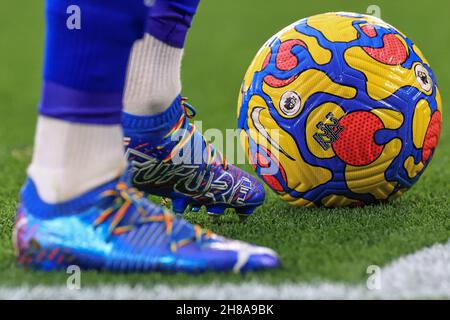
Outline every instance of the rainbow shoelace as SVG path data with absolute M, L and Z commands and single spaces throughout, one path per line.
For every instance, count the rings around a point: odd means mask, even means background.
M 112 220 L 108 228 L 109 235 L 121 235 L 131 231 L 144 224 L 151 223 L 165 223 L 166 235 L 171 238 L 170 245 L 171 251 L 174 252 L 179 248 L 193 242 L 201 242 L 210 238 L 214 234 L 208 230 L 203 230 L 199 225 L 194 225 L 194 237 L 190 237 L 182 239 L 176 240 L 173 231 L 173 223 L 176 218 L 170 211 L 164 208 L 162 214 L 151 215 L 146 211 L 140 202 L 144 194 L 136 189 L 129 187 L 125 182 L 119 182 L 115 188 L 104 191 L 101 195 L 101 198 L 112 198 L 113 200 L 110 206 L 101 212 L 101 213 L 94 222 L 94 226 L 97 227 L 105 222 L 109 217 L 113 216 Z M 139 214 L 139 218 L 131 224 L 118 226 L 127 214 L 132 214 L 133 207 Z
M 203 136 L 202 137 L 206 150 L 207 159 L 205 159 L 206 169 L 209 170 L 213 164 L 222 165 L 226 171 L 228 167 L 228 164 L 225 158 L 221 152 L 216 150 Z M 188 119 L 192 119 L 196 115 L 196 111 L 194 107 L 187 102 L 188 98 L 181 98 L 181 105 L 183 109 L 183 113 L 180 118 L 177 122 L 165 136 L 164 138 L 167 138 L 171 135 L 179 130 L 184 126 L 185 126 Z M 184 130 L 182 137 L 166 158 L 163 159 L 164 162 L 168 162 L 174 158 L 180 151 L 192 138 L 196 129 L 195 124 L 188 124 L 188 130 Z

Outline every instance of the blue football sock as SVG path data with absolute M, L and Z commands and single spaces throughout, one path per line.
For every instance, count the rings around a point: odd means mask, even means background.
M 149 11 L 146 28 L 146 32 L 148 33 L 157 39 L 171 46 L 179 48 L 183 48 L 188 30 L 191 25 L 193 17 L 197 10 L 200 0 L 156 0 L 154 5 Z
M 181 105 L 181 96 L 178 96 L 164 112 L 151 115 L 136 115 L 123 112 L 122 115 L 122 124 L 124 131 L 125 137 L 134 137 L 139 136 L 157 144 L 161 142 L 163 138 L 182 116 L 183 112 Z

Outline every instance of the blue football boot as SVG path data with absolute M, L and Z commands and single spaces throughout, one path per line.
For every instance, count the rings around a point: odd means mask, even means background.
M 161 271 L 186 272 L 223 271 L 243 272 L 276 267 L 280 264 L 275 251 L 241 242 L 225 239 L 175 216 L 167 210 L 153 204 L 144 197 L 142 192 L 130 187 L 127 178 L 123 178 L 110 182 L 73 200 L 55 205 L 44 203 L 40 198 L 33 182 L 28 178 L 21 192 L 21 201 L 18 208 L 13 238 L 18 264 L 28 268 L 46 271 L 64 269 L 71 265 L 76 265 L 83 269 L 91 269 L 118 272 L 138 272 Z
M 237 167 L 227 163 L 221 153 L 214 148 L 196 129 L 196 127 L 187 120 L 195 116 L 195 110 L 180 95 L 164 113 L 148 116 L 142 116 L 123 113 L 123 124 L 125 136 L 126 156 L 131 165 L 133 185 L 140 190 L 148 193 L 172 199 L 172 208 L 175 213 L 183 213 L 188 207 L 193 211 L 198 211 L 201 206 L 205 206 L 208 213 L 213 216 L 222 214 L 226 208 L 235 208 L 237 213 L 242 217 L 247 217 L 264 201 L 265 193 L 264 188 L 258 179 Z

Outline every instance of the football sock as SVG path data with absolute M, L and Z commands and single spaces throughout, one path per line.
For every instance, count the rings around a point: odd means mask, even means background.
M 180 71 L 185 39 L 200 0 L 157 0 L 149 11 L 147 20 L 146 31 L 144 38 L 136 42 L 133 48 L 130 60 L 124 100 L 124 111 L 130 114 L 141 115 L 159 114 L 166 110 L 180 93 L 181 89 L 181 80 Z
M 122 130 L 120 126 L 124 85 L 129 54 L 133 43 L 143 35 L 148 8 L 139 0 L 126 1 L 120 0 L 65 0 L 55 1 L 47 0 L 46 5 L 46 39 L 44 77 L 41 101 L 39 109 L 40 115 L 36 133 L 34 153 L 28 173 L 35 184 L 42 199 L 50 203 L 56 203 L 68 200 L 117 177 L 124 168 L 122 136 Z
M 139 139 L 143 139 L 147 143 L 147 147 L 154 147 L 159 145 L 166 135 L 180 120 L 183 114 L 183 109 L 179 107 L 181 103 L 181 96 L 177 96 L 166 110 L 158 114 L 142 115 L 130 114 L 126 112 L 123 112 L 122 119 L 122 124 L 126 138 L 132 136 Z
M 143 39 L 136 42 L 133 47 L 130 61 L 124 99 L 124 110 L 130 114 L 143 115 L 162 113 L 181 92 L 181 84 L 180 71 L 183 49 L 170 46 L 150 35 L 146 34 Z
M 120 125 L 98 125 L 79 123 L 74 123 L 50 117 L 40 116 L 38 120 L 32 163 L 28 169 L 28 174 L 35 184 L 41 199 L 48 203 L 60 203 L 76 197 L 98 186 L 108 182 L 119 176 L 125 168 L 126 162 L 123 156 L 122 129 Z

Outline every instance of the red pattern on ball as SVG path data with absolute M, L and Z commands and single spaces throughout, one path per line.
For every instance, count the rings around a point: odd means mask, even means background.
M 425 135 L 424 143 L 422 153 L 422 163 L 426 163 L 430 157 L 433 150 L 435 150 L 438 144 L 440 136 L 441 130 L 441 114 L 439 111 L 435 111 L 432 116 Z
M 262 177 L 263 179 L 273 190 L 281 192 L 283 191 L 283 187 L 282 186 L 277 179 L 273 176 L 267 175 L 263 175 Z
M 343 129 L 339 136 L 338 140 L 332 145 L 336 154 L 341 160 L 350 165 L 357 166 L 361 166 L 370 164 L 378 158 L 383 150 L 383 146 L 375 143 L 374 136 L 377 131 L 384 128 L 384 126 L 380 119 L 375 115 L 367 111 L 357 111 L 348 114 L 341 118 L 339 122 Z
M 296 75 L 292 77 L 285 80 L 279 79 L 273 76 L 269 75 L 264 78 L 264 82 L 270 86 L 276 88 L 278 88 L 283 87 L 288 85 L 294 81 L 298 78 L 298 75 Z
M 382 63 L 389 65 L 399 65 L 403 63 L 407 60 L 408 54 L 407 50 L 404 44 L 396 35 L 392 34 L 387 34 L 383 36 L 383 41 L 384 47 L 380 48 L 363 47 L 364 51 L 376 60 Z
M 377 36 L 377 32 L 374 26 L 370 24 L 369 24 L 362 26 L 361 29 L 365 34 L 371 38 L 373 38 Z
M 292 48 L 299 45 L 305 48 L 307 48 L 306 44 L 303 41 L 296 39 L 284 41 L 279 47 L 276 59 L 276 64 L 277 68 L 283 71 L 287 71 L 291 70 L 297 66 L 299 61 L 297 57 L 292 53 Z M 269 75 L 264 78 L 264 82 L 266 82 L 269 86 L 277 88 L 286 86 L 288 85 L 297 79 L 298 75 L 295 75 L 287 79 L 279 79 L 271 75 Z M 269 64 L 271 57 L 271 53 L 269 53 L 265 59 L 263 63 L 263 69 Z
M 297 39 L 292 39 L 284 42 L 280 45 L 276 59 L 276 64 L 277 68 L 284 71 L 288 71 L 294 69 L 298 64 L 298 59 L 292 52 L 292 48 L 296 46 L 301 46 L 307 48 L 306 44 L 302 41 Z
M 263 150 L 265 154 L 256 151 L 256 160 L 259 167 L 264 168 L 268 168 L 271 164 L 277 166 L 279 171 L 281 174 L 281 178 L 285 181 L 287 181 L 287 177 L 284 169 L 279 162 L 271 153 L 271 152 L 262 146 L 258 146 Z M 274 190 L 280 192 L 284 190 L 282 185 L 275 175 L 261 174 L 262 179 Z
M 264 60 L 262 67 L 262 69 L 265 69 L 269 63 L 272 55 L 270 51 L 269 53 Z

